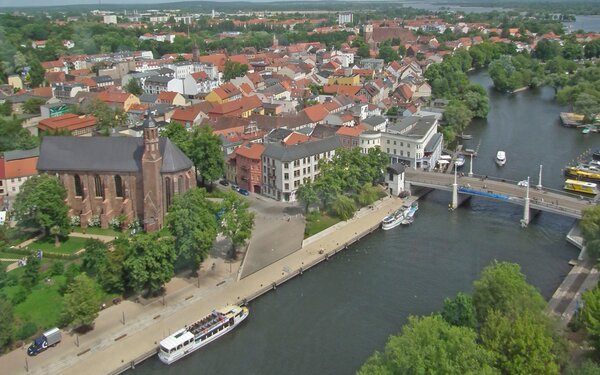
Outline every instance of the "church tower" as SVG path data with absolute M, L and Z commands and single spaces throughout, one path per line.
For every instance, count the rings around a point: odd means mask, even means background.
M 199 63 L 199 48 L 197 43 L 195 41 L 192 47 L 192 61 L 195 63 Z
M 158 130 L 154 119 L 148 110 L 145 116 L 143 127 L 143 141 L 144 149 L 142 157 L 142 174 L 144 201 L 144 228 L 147 232 L 157 230 L 162 227 L 164 214 L 163 209 L 163 186 L 161 174 L 162 161 L 162 157 L 159 146 Z

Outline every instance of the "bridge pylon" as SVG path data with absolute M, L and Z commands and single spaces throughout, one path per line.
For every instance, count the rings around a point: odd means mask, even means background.
M 452 196 L 451 209 L 454 210 L 458 207 L 458 193 L 457 174 L 457 169 L 455 164 L 454 178 L 454 182 L 452 185 Z
M 523 228 L 527 227 L 530 221 L 530 203 L 529 192 L 530 186 L 529 188 L 530 179 L 528 175 L 527 181 L 526 192 L 526 196 L 524 200 L 524 209 L 523 220 L 522 218 L 520 222 L 521 224 L 522 229 Z

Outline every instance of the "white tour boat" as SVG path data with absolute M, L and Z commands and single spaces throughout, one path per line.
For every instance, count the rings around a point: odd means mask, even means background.
M 502 166 L 506 163 L 506 153 L 503 151 L 498 151 L 496 157 L 496 161 L 497 165 Z
M 382 221 L 382 230 L 389 230 L 394 228 L 401 224 L 401 223 L 410 209 L 410 207 L 403 206 L 403 207 L 397 210 L 391 214 L 385 217 Z
M 215 310 L 210 314 L 202 319 L 172 334 L 161 341 L 159 347 L 158 356 L 161 361 L 168 365 L 204 346 L 229 332 L 245 319 L 249 313 L 248 308 L 244 306 L 230 305 L 219 310 Z

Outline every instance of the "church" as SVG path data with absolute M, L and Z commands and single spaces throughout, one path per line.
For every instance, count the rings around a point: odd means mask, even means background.
M 125 224 L 129 224 L 137 219 L 146 231 L 150 232 L 163 228 L 164 218 L 175 194 L 184 192 L 196 186 L 195 174 L 192 161 L 174 144 L 168 138 L 159 138 L 156 123 L 148 113 L 144 121 L 142 138 L 122 137 L 87 137 L 47 136 L 43 138 L 37 166 L 38 172 L 57 175 L 67 191 L 67 204 L 70 208 L 69 216 L 78 216 L 82 227 L 87 227 L 90 221 L 99 221 L 101 228 L 107 228 L 113 219 L 126 217 Z

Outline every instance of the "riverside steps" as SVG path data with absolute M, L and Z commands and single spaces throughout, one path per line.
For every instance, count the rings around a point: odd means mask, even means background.
M 401 207 L 404 201 L 398 198 L 387 197 L 361 210 L 351 219 L 293 253 L 238 281 L 235 274 L 217 282 L 211 278 L 212 284 L 199 289 L 188 289 L 166 297 L 166 302 L 155 301 L 146 306 L 126 301 L 117 306 L 102 311 L 96 321 L 94 330 L 78 338 L 66 336 L 61 344 L 39 356 L 28 358 L 24 349 L 18 349 L 0 358 L 0 367 L 8 374 L 118 374 L 123 372 L 155 354 L 158 342 L 171 333 L 209 313 L 214 309 L 225 305 L 246 303 L 276 288 L 283 283 L 328 259 L 378 228 L 383 217 Z

